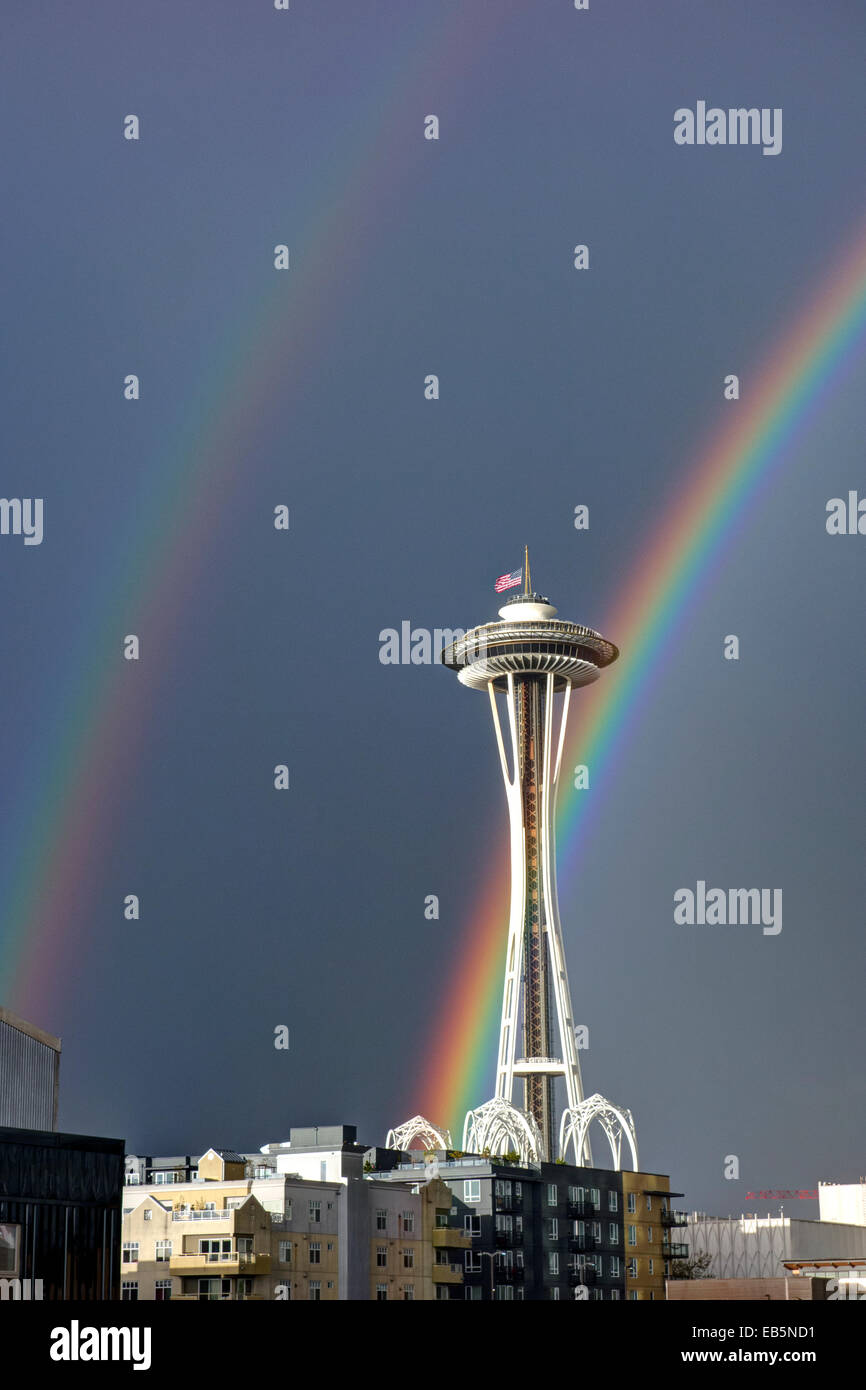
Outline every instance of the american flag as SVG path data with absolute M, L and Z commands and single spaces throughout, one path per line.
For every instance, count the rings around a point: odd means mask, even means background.
M 523 577 L 523 572 L 521 569 L 501 576 L 496 580 L 494 587 L 496 592 L 500 593 L 517 586 L 521 584 Z

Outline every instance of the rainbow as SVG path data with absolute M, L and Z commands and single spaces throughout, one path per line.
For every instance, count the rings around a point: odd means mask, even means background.
M 38 721 L 46 731 L 39 761 L 23 766 L 14 802 L 18 810 L 2 848 L 4 893 L 0 915 L 0 1001 L 48 1025 L 67 979 L 74 979 L 86 942 L 70 929 L 70 916 L 93 898 L 98 865 L 108 854 L 118 817 L 122 816 L 150 714 L 158 703 L 178 653 L 186 620 L 206 582 L 207 566 L 243 483 L 251 441 L 261 442 L 277 400 L 284 408 L 326 358 L 351 294 L 363 284 L 365 235 L 381 225 L 381 208 L 394 205 L 394 188 L 424 169 L 418 91 L 432 88 L 452 113 L 460 110 L 489 34 L 482 15 L 467 18 L 459 8 L 446 24 L 433 6 L 422 31 L 413 15 L 390 51 L 387 89 L 362 72 L 356 89 L 345 91 L 347 138 L 341 156 L 321 165 L 304 220 L 289 212 L 272 240 L 289 242 L 293 269 L 281 277 L 269 270 L 264 289 L 251 268 L 248 287 L 237 291 L 253 303 L 234 316 L 230 332 L 203 359 L 199 382 L 190 382 L 187 408 L 169 444 L 154 458 L 137 502 L 134 534 L 125 534 L 105 560 L 88 598 L 86 637 L 76 644 L 77 664 L 61 673 L 61 690 L 49 682 Z M 131 631 L 142 638 L 142 658 L 137 664 L 122 661 L 122 637 Z M 520 9 L 512 0 L 503 0 L 498 20 Z M 374 71 L 379 49 L 373 49 L 369 68 Z M 146 408 L 146 382 L 140 408 Z
M 600 629 L 621 647 L 621 659 L 576 702 L 578 717 L 568 737 L 565 767 L 581 761 L 591 767 L 592 799 L 573 791 L 562 800 L 557 815 L 561 898 L 568 891 L 603 798 L 609 796 L 626 742 L 645 708 L 652 684 L 664 669 L 673 640 L 704 593 L 731 538 L 785 460 L 787 445 L 803 430 L 866 343 L 866 229 L 861 227 L 814 295 L 747 382 L 743 400 L 725 405 L 722 424 L 710 436 L 669 504 L 649 546 L 627 578 Z M 422 1111 L 435 1123 L 449 1125 L 458 1144 L 465 1112 L 491 1096 L 501 1004 L 501 979 L 508 918 L 506 865 L 498 860 L 471 914 L 467 945 L 445 994 L 425 1051 L 418 1094 Z

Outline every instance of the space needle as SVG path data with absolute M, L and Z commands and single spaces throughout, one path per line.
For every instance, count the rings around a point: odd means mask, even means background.
M 608 1137 L 615 1169 L 620 1167 L 624 1137 L 637 1170 L 637 1149 L 631 1113 L 596 1094 L 584 1099 L 557 897 L 554 816 L 572 690 L 591 684 L 620 655 L 616 646 L 590 627 L 560 619 L 547 597 L 533 591 L 527 549 L 523 569 L 496 581 L 498 591 L 523 582 L 523 591 L 508 599 L 499 610 L 499 619 L 474 627 L 442 650 L 441 660 L 467 688 L 488 693 L 510 821 L 510 905 L 494 1098 L 467 1113 L 462 1150 L 474 1153 L 516 1153 L 525 1161 L 549 1161 L 573 1151 L 576 1164 L 592 1165 L 588 1126 L 598 1120 Z M 425 1141 L 447 1134 L 418 1118 L 388 1136 L 400 1148 L 412 1130 L 428 1129 Z M 556 1080 L 564 1082 L 565 1104 L 557 1131 Z M 522 1106 L 514 1103 L 514 1082 L 522 1081 Z

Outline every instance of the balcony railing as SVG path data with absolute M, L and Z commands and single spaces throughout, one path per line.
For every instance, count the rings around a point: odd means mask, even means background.
M 688 1259 L 689 1247 L 687 1243 L 676 1243 L 664 1242 L 662 1246 L 662 1254 L 665 1259 Z
M 668 1210 L 661 1213 L 661 1223 L 663 1227 L 685 1227 L 688 1223 L 688 1216 L 686 1212 L 680 1211 Z
M 595 1204 L 589 1200 L 575 1201 L 570 1200 L 566 1203 L 567 1213 L 569 1217 L 577 1219 L 595 1216 L 597 1209 Z
M 595 1267 L 587 1265 L 570 1265 L 568 1271 L 568 1275 L 569 1283 L 574 1286 L 582 1284 L 589 1285 L 596 1282 L 598 1275 Z
M 577 1253 L 585 1251 L 592 1251 L 596 1249 L 597 1245 L 596 1239 L 591 1235 L 587 1235 L 582 1237 L 571 1237 L 568 1241 L 568 1250 L 573 1253 Z
M 225 1221 L 231 1219 L 237 1208 L 199 1209 L 183 1208 L 172 1211 L 172 1222 L 187 1221 Z

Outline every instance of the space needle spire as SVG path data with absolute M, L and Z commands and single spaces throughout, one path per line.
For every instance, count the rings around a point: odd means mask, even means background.
M 636 1168 L 637 1154 L 631 1114 L 597 1096 L 584 1100 L 557 898 L 555 863 L 554 812 L 572 690 L 593 682 L 618 657 L 618 649 L 593 629 L 560 619 L 547 597 L 533 591 L 527 546 L 522 576 L 518 571 L 497 580 L 497 591 L 524 585 L 499 611 L 499 620 L 475 626 L 444 649 L 441 659 L 467 687 L 488 693 L 509 811 L 511 852 L 511 894 L 494 1099 L 467 1114 L 462 1147 L 468 1152 L 519 1153 L 524 1159 L 553 1161 L 572 1145 L 576 1163 L 591 1163 L 588 1124 L 595 1118 L 605 1127 L 618 1168 L 622 1136 L 627 1136 Z M 556 1079 L 563 1081 L 566 1103 L 557 1135 Z M 522 1107 L 514 1104 L 514 1082 L 522 1081 Z

